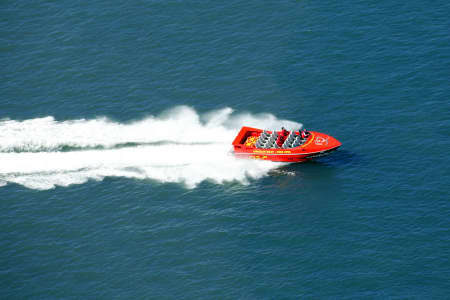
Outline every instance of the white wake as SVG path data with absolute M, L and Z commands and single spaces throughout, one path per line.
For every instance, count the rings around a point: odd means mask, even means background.
M 64 186 L 83 183 L 90 179 L 101 180 L 108 176 L 113 176 L 181 183 L 190 188 L 205 180 L 219 183 L 238 181 L 245 184 L 249 178 L 260 178 L 281 164 L 277 163 L 237 159 L 229 154 L 231 143 L 240 128 L 245 125 L 260 128 L 279 128 L 283 126 L 290 128 L 300 128 L 301 124 L 285 120 L 280 120 L 270 114 L 233 113 L 232 109 L 228 108 L 210 112 L 200 115 L 190 107 L 180 106 L 165 112 L 158 116 L 130 123 L 117 123 L 104 118 L 90 120 L 56 121 L 50 117 L 22 121 L 8 120 L 0 121 L 0 187 L 10 183 L 17 183 L 33 189 L 50 189 L 56 186 Z

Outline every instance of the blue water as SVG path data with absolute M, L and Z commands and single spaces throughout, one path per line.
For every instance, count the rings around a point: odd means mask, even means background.
M 218 2 L 196 1 L 61 1 L 48 2 L 4 1 L 0 6 L 0 297 L 6 299 L 448 299 L 450 271 L 449 189 L 450 109 L 450 4 L 446 1 L 376 1 L 234 1 Z M 340 150 L 314 162 L 287 165 L 237 160 L 227 153 L 235 133 L 243 125 L 273 128 L 285 125 L 328 133 L 344 143 Z

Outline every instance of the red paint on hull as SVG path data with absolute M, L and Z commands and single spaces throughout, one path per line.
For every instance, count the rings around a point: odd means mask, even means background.
M 309 136 L 302 140 L 301 144 L 297 146 L 283 148 L 279 147 L 289 133 L 293 135 L 293 139 L 298 138 L 300 141 L 301 132 L 295 132 L 291 133 L 287 131 L 280 131 L 276 132 L 279 136 L 276 140 L 277 145 L 269 148 L 259 147 L 258 141 L 264 130 L 248 127 L 242 127 L 242 128 L 232 143 L 234 152 L 237 157 L 253 159 L 268 160 L 278 162 L 302 162 L 310 160 L 314 158 L 326 155 L 340 147 L 341 143 L 333 137 L 323 133 L 313 131 L 309 131 Z M 268 135 L 274 132 L 268 131 Z

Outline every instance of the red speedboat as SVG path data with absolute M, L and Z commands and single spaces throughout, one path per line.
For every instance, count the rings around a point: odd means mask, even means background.
M 281 131 L 269 131 L 248 127 L 242 127 L 232 144 L 234 149 L 234 154 L 238 157 L 254 159 L 268 160 L 280 162 L 303 162 L 318 157 L 326 155 L 340 147 L 341 143 L 336 139 L 328 135 L 319 132 L 302 130 L 303 131 L 289 131 L 283 128 Z

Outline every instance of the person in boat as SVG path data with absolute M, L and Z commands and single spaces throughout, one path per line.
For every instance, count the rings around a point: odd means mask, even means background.
M 301 137 L 302 139 L 306 139 L 310 134 L 306 129 L 302 129 L 301 133 Z
M 276 141 L 276 143 L 280 148 L 281 146 L 284 142 L 286 138 L 289 133 L 284 127 L 281 127 L 281 133 L 278 137 Z

